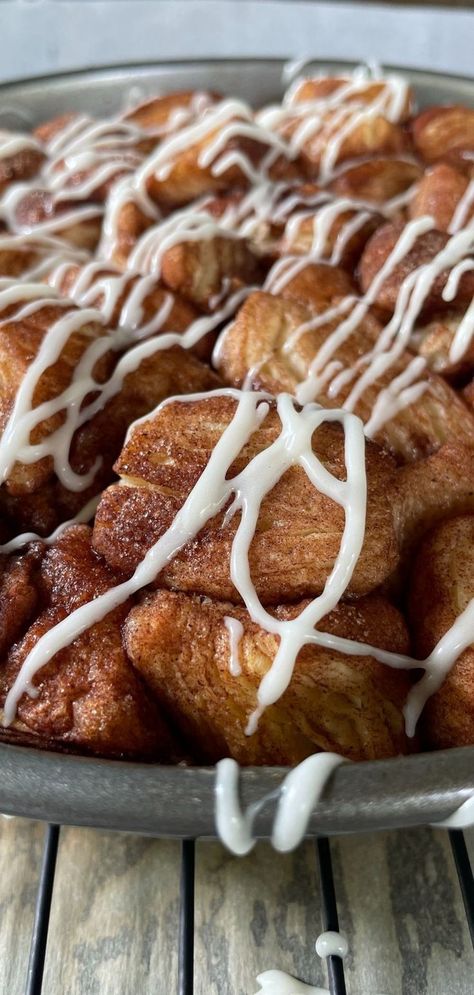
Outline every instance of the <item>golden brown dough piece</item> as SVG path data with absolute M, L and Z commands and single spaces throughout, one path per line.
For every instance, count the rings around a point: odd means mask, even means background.
M 146 184 L 148 196 L 166 208 L 176 208 L 207 194 L 223 192 L 234 187 L 247 189 L 249 185 L 249 170 L 256 170 L 263 165 L 265 158 L 273 147 L 266 140 L 263 132 L 261 137 L 249 137 L 244 133 L 249 121 L 236 115 L 225 119 L 225 124 L 233 122 L 236 126 L 236 133 L 226 141 L 221 143 L 219 137 L 223 128 L 224 121 L 213 127 L 213 109 L 208 112 L 208 128 L 196 141 L 192 135 L 186 148 L 178 152 L 171 150 L 165 174 L 153 170 L 151 156 L 149 173 Z M 302 177 L 301 164 L 280 153 L 268 170 L 268 179 L 290 181 Z M 213 167 L 218 159 L 223 162 L 230 152 L 228 163 L 221 169 L 217 170 Z M 202 164 L 207 152 L 213 152 L 215 146 L 216 152 L 210 163 Z M 162 159 L 167 149 L 165 141 L 160 148 Z M 242 135 L 238 133 L 238 121 L 243 124 Z M 219 104 L 214 106 L 219 109 Z
M 276 393 L 283 391 L 294 393 L 298 385 L 306 379 L 312 362 L 329 335 L 343 319 L 345 315 L 306 329 L 288 346 L 297 331 L 311 321 L 313 311 L 294 300 L 257 291 L 250 295 L 240 309 L 235 320 L 224 332 L 218 355 L 218 367 L 224 379 L 233 386 L 241 386 L 249 371 L 254 371 L 251 376 L 252 385 Z M 427 371 L 419 376 L 428 384 L 423 394 L 388 420 L 375 436 L 376 441 L 387 447 L 403 462 L 410 462 L 426 456 L 448 440 L 474 445 L 474 421 L 457 395 L 441 377 Z M 381 331 L 381 326 L 376 317 L 369 313 L 350 336 L 338 347 L 331 359 L 341 362 L 344 368 L 352 368 L 356 361 L 372 349 Z M 364 392 L 353 409 L 366 424 L 370 416 L 379 392 L 390 384 L 394 377 L 405 371 L 413 357 L 406 352 Z M 353 384 L 345 385 L 336 397 L 330 396 L 326 382 L 318 387 L 315 400 L 325 407 L 339 407 L 348 397 Z
M 155 213 L 146 214 L 136 202 L 131 198 L 117 207 L 113 203 L 113 199 L 105 208 L 103 231 L 110 227 L 111 235 L 100 246 L 100 251 L 102 256 L 116 265 L 121 269 L 126 269 L 129 256 L 132 250 L 143 233 L 157 222 L 162 215 L 157 206 Z
M 87 275 L 88 266 L 73 262 L 68 266 L 61 264 L 61 277 L 57 280 L 57 264 L 53 268 L 46 278 L 62 295 L 69 296 L 79 306 L 85 306 L 83 297 L 87 297 L 87 306 L 103 310 L 106 298 L 103 282 L 105 277 L 109 287 L 114 293 L 114 305 L 112 313 L 107 318 L 107 323 L 112 329 L 118 325 L 122 310 L 141 277 L 132 273 L 125 277 L 118 268 L 106 263 L 99 269 L 95 269 L 92 277 L 87 279 L 85 287 L 82 279 Z M 140 330 L 148 324 L 168 302 L 172 304 L 158 330 L 151 334 L 163 334 L 167 332 L 183 333 L 199 316 L 200 312 L 189 302 L 163 285 L 158 278 L 140 303 L 141 316 L 137 329 L 136 341 L 141 340 Z M 192 352 L 200 358 L 208 360 L 212 348 L 213 336 L 205 336 L 193 347 Z M 115 287 L 124 288 L 115 296 Z M 93 293 L 96 286 L 97 294 Z
M 437 106 L 425 109 L 412 120 L 410 128 L 415 148 L 424 161 L 430 163 L 448 156 L 454 160 L 458 156 L 461 160 L 463 151 L 474 151 L 474 109 L 458 105 L 450 106 Z
M 329 184 L 329 188 L 340 196 L 355 198 L 377 204 L 382 204 L 400 195 L 413 186 L 423 175 L 422 169 L 414 162 L 401 159 L 378 157 L 348 166 Z
M 34 140 L 24 135 L 0 129 L 0 195 L 2 195 L 10 184 L 31 180 L 39 171 L 45 160 L 44 153 Z M 15 148 L 17 141 L 19 146 Z
M 191 91 L 176 91 L 168 94 L 152 97 L 123 114 L 122 120 L 132 122 L 147 131 L 151 131 L 155 136 L 168 134 L 189 123 L 219 99 L 217 94 L 204 91 L 189 90 Z
M 95 519 L 94 546 L 114 567 L 130 574 L 153 544 L 167 530 L 207 464 L 217 442 L 234 415 L 237 402 L 230 396 L 212 395 L 202 400 L 168 403 L 151 419 L 136 425 L 115 467 L 123 481 L 105 490 Z M 255 535 L 250 546 L 250 571 L 258 593 L 264 602 L 277 603 L 320 593 L 340 548 L 344 517 L 342 509 L 316 489 L 299 466 L 289 469 L 263 501 Z M 390 493 L 393 470 L 392 459 L 368 442 L 366 452 L 368 487 L 368 511 L 364 545 L 347 592 L 360 595 L 377 587 L 397 564 L 397 545 L 394 539 Z M 237 515 L 223 527 L 223 511 L 208 521 L 195 540 L 181 549 L 159 575 L 158 584 L 236 601 L 240 598 L 230 579 L 230 549 L 237 526 Z M 313 449 L 326 468 L 338 477 L 344 476 L 343 435 L 338 426 L 323 424 L 314 434 Z M 231 468 L 231 474 L 240 472 L 254 456 L 272 444 L 280 433 L 280 420 L 274 408 L 250 438 Z
M 414 218 L 429 215 L 434 218 L 436 229 L 447 232 L 455 217 L 458 205 L 466 191 L 470 180 L 458 169 L 449 163 L 441 162 L 427 169 L 410 204 L 409 210 L 410 216 Z M 474 208 L 472 206 L 467 208 L 462 220 L 461 228 L 468 223 L 472 216 Z
M 154 700 L 130 664 L 122 645 L 121 628 L 131 604 L 124 604 L 88 630 L 69 647 L 61 651 L 39 672 L 33 682 L 40 692 L 36 700 L 23 695 L 19 702 L 16 719 L 10 728 L 0 729 L 0 738 L 9 741 L 31 742 L 42 747 L 73 749 L 110 756 L 127 756 L 168 759 L 177 753 L 167 727 Z M 24 613 L 22 637 L 18 643 L 18 626 L 11 627 L 0 666 L 0 700 L 2 706 L 26 656 L 40 637 L 79 606 L 105 592 L 120 579 L 91 552 L 89 529 L 84 525 L 68 529 L 48 551 L 39 547 L 25 554 L 26 558 L 36 555 L 35 573 L 22 583 L 34 606 L 34 620 L 30 625 L 31 604 Z M 23 557 L 18 557 L 6 569 L 21 571 Z
M 432 315 L 421 324 L 415 326 L 414 332 L 410 346 L 411 350 L 426 359 L 427 364 L 433 372 L 438 373 L 455 382 L 461 378 L 465 378 L 474 372 L 474 339 L 470 342 L 462 356 L 459 360 L 451 360 L 450 355 L 451 348 L 456 333 L 464 317 L 464 312 L 450 311 L 444 311 L 438 314 Z
M 459 517 L 443 522 L 426 537 L 413 564 L 409 609 L 416 654 L 421 659 L 426 657 L 463 611 L 474 596 L 474 515 Z M 431 747 L 440 749 L 474 744 L 474 631 L 473 644 L 461 654 L 441 687 L 428 701 L 423 714 L 423 726 L 425 738 Z
M 117 393 L 95 414 L 74 433 L 70 455 L 71 468 L 82 475 L 92 468 L 99 456 L 102 461 L 88 490 L 69 495 L 56 479 L 52 457 L 46 456 L 30 464 L 15 463 L 0 491 L 0 505 L 9 518 L 17 518 L 23 527 L 36 527 L 43 534 L 63 519 L 54 519 L 58 509 L 67 509 L 73 516 L 84 503 L 110 480 L 112 464 L 119 452 L 128 427 L 132 421 L 150 411 L 166 397 L 175 394 L 212 389 L 219 384 L 218 377 L 194 356 L 177 347 L 156 352 L 144 359 L 126 375 Z M 6 321 L 0 325 L 0 428 L 4 428 L 9 417 L 16 393 L 45 336 L 57 320 L 68 314 L 79 316 L 78 328 L 70 335 L 58 361 L 52 365 L 40 376 L 33 395 L 33 407 L 61 395 L 70 383 L 77 365 L 92 341 L 107 333 L 106 327 L 80 321 L 81 311 L 49 304 L 40 308 L 27 318 Z M 31 442 L 37 444 L 45 439 L 62 424 L 63 416 L 60 412 L 39 423 L 31 432 Z M 95 365 L 94 374 L 99 384 L 111 376 L 117 361 L 117 354 L 110 351 Z
M 413 550 L 427 531 L 444 519 L 469 512 L 474 514 L 474 448 L 447 443 L 436 452 L 427 458 L 397 469 L 392 495 L 395 526 L 399 541 L 403 567 L 411 564 Z
M 161 277 L 166 285 L 196 306 L 211 312 L 215 309 L 215 303 L 223 294 L 227 296 L 242 285 L 260 283 L 263 275 L 259 258 L 252 252 L 250 244 L 246 239 L 233 238 L 224 234 L 207 238 L 181 242 L 171 247 L 164 253 L 161 264 Z
M 410 139 L 406 131 L 397 123 L 388 120 L 380 103 L 378 113 L 370 105 L 381 98 L 386 87 L 384 82 L 369 81 L 367 85 L 339 100 L 338 106 L 333 107 L 315 102 L 327 100 L 348 83 L 346 78 L 328 78 L 304 79 L 292 93 L 291 100 L 286 102 L 286 114 L 278 130 L 289 140 L 306 119 L 320 118 L 321 123 L 318 129 L 311 129 L 309 136 L 302 143 L 301 154 L 309 176 L 316 176 L 320 171 L 331 139 L 345 128 L 344 136 L 338 139 L 333 165 L 357 158 L 372 156 L 398 155 L 410 149 Z M 407 90 L 407 97 L 400 111 L 399 122 L 406 120 L 412 103 L 411 92 Z
M 322 314 L 338 300 L 348 296 L 355 296 L 357 292 L 356 284 L 346 271 L 338 267 L 323 263 L 307 263 L 292 277 L 284 282 L 279 295 L 285 299 L 297 301 L 307 306 L 315 314 Z
M 359 105 L 363 107 L 372 104 L 385 95 L 386 99 L 390 97 L 389 87 L 385 80 L 369 80 L 358 85 L 355 90 L 351 85 L 354 79 L 349 76 L 318 76 L 314 78 L 305 78 L 297 85 L 292 95 L 291 102 L 296 104 L 319 100 L 324 100 L 336 94 L 349 85 L 349 90 L 343 97 L 339 93 L 338 106 L 346 106 L 355 108 Z M 405 97 L 396 119 L 401 123 L 406 122 L 410 116 L 414 102 L 413 91 L 407 87 Z
M 256 706 L 256 692 L 278 649 L 278 639 L 253 623 L 244 608 L 183 594 L 159 591 L 132 610 L 125 624 L 124 637 L 129 658 L 185 737 L 193 742 L 204 760 L 212 763 L 229 754 L 242 764 L 295 764 L 318 750 L 333 750 L 353 760 L 381 758 L 407 752 L 402 709 L 411 682 L 407 673 L 386 668 L 367 655 L 359 658 L 307 645 L 298 656 L 292 681 L 280 700 L 266 710 L 254 735 L 245 736 L 246 721 Z M 321 621 L 321 630 L 402 652 L 407 650 L 408 638 L 401 614 L 379 595 L 370 595 L 350 605 L 342 605 Z M 245 629 L 239 648 L 241 676 L 232 676 L 229 670 L 230 654 L 229 635 L 224 622 L 225 615 L 239 620 Z M 274 614 L 281 619 L 292 619 L 304 608 L 305 604 L 275 608 Z
M 55 262 L 71 259 L 71 264 L 82 265 L 91 259 L 86 251 L 75 249 L 59 238 L 39 234 L 23 235 L 2 235 L 0 237 L 0 277 L 23 278 L 29 281 L 40 279 Z
M 406 277 L 419 267 L 431 262 L 437 254 L 444 249 L 449 239 L 448 234 L 433 229 L 418 237 L 415 244 L 398 265 L 394 267 L 377 294 L 376 305 L 388 312 L 394 311 L 401 285 Z M 403 223 L 390 223 L 378 229 L 366 245 L 359 264 L 359 274 L 362 291 L 366 291 L 395 246 L 404 228 Z M 449 275 L 449 270 L 445 270 L 436 277 L 432 284 L 424 306 L 425 311 L 435 308 L 440 309 L 448 309 L 454 306 L 467 307 L 474 296 L 474 271 L 466 271 L 460 278 L 455 298 L 448 303 L 443 300 L 442 293 Z
M 103 209 L 100 205 L 83 201 L 79 203 L 73 199 L 56 202 L 54 196 L 47 188 L 39 186 L 25 192 L 18 200 L 12 212 L 12 230 L 17 233 L 28 232 L 40 225 L 47 224 L 47 233 L 60 237 L 75 248 L 94 251 L 97 246 L 101 232 Z
M 357 208 L 350 208 L 339 212 L 328 228 L 320 246 L 320 257 L 326 260 L 337 258 L 338 265 L 352 269 L 359 258 L 369 238 L 382 222 L 382 217 L 374 212 L 366 211 L 367 219 L 347 238 L 347 233 L 352 222 L 361 217 L 361 211 Z M 320 236 L 319 226 L 324 218 L 324 207 L 306 210 L 296 225 L 294 217 L 290 219 L 286 226 L 279 245 L 281 255 L 299 254 L 304 255 L 312 253 L 314 245 Z M 336 199 L 333 206 L 337 206 Z

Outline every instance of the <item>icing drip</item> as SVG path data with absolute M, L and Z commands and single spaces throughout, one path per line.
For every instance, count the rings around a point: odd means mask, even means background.
M 346 937 L 335 931 L 326 931 L 318 936 L 315 945 L 316 952 L 320 958 L 325 958 L 332 956 L 337 956 L 344 960 L 348 953 L 348 943 Z
M 223 844 L 235 855 L 244 856 L 252 850 L 257 840 L 254 831 L 255 820 L 262 809 L 271 804 L 274 810 L 272 829 L 270 838 L 273 846 L 278 852 L 287 852 L 296 848 L 304 839 L 312 816 L 333 773 L 340 764 L 347 763 L 342 756 L 331 753 L 317 753 L 308 757 L 288 772 L 278 788 L 252 803 L 246 810 L 242 809 L 239 797 L 239 785 L 240 767 L 234 759 L 226 758 L 216 764 L 215 785 L 215 825 L 217 834 Z M 319 937 L 316 944 L 316 950 L 320 957 L 337 956 L 344 957 L 347 953 L 347 941 L 341 934 L 329 932 Z M 448 819 L 436 824 L 436 828 L 465 828 L 474 824 L 474 795 L 464 802 Z
M 229 616 L 224 616 L 224 623 L 229 634 L 230 655 L 229 666 L 229 670 L 232 676 L 240 676 L 242 671 L 239 658 L 239 648 L 241 639 L 244 633 L 244 629 L 242 623 L 236 619 Z
M 238 855 L 245 855 L 252 850 L 256 842 L 253 830 L 254 821 L 258 813 L 268 802 L 278 800 L 271 838 L 273 847 L 282 852 L 287 852 L 297 847 L 304 837 L 312 812 L 323 793 L 330 776 L 338 765 L 344 761 L 342 757 L 331 753 L 319 753 L 309 757 L 287 774 L 279 789 L 251 805 L 246 811 L 242 811 L 238 796 L 239 766 L 231 757 L 220 761 L 216 766 L 215 807 L 215 819 L 218 836 L 231 852 Z
M 329 995 L 328 990 L 308 985 L 281 971 L 277 970 L 269 970 L 257 976 L 257 982 L 260 986 L 259 990 L 255 995 Z

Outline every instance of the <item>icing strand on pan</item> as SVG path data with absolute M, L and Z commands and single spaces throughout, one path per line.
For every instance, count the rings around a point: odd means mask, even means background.
M 345 761 L 341 756 L 331 753 L 318 753 L 306 759 L 287 774 L 279 788 L 251 805 L 246 811 L 242 810 L 238 797 L 239 775 L 240 769 L 236 761 L 230 758 L 223 759 L 216 766 L 215 799 L 215 821 L 218 836 L 233 854 L 246 855 L 252 850 L 256 842 L 253 830 L 255 819 L 261 809 L 269 802 L 277 801 L 276 813 L 274 819 L 271 840 L 275 849 L 285 853 L 297 847 L 305 835 L 312 812 L 323 794 L 327 783 L 336 767 Z
M 310 820 L 320 800 L 333 773 L 339 765 L 348 761 L 334 753 L 319 752 L 308 757 L 288 772 L 278 788 L 254 802 L 246 810 L 242 808 L 239 795 L 240 767 L 235 760 L 227 757 L 216 764 L 214 809 L 216 831 L 222 843 L 235 855 L 244 856 L 252 850 L 257 840 L 254 829 L 256 819 L 261 810 L 270 805 L 274 811 L 270 838 L 273 846 L 278 852 L 287 852 L 295 849 L 303 840 L 307 832 Z M 474 824 L 474 794 L 458 807 L 449 818 L 433 825 L 438 828 L 466 828 Z M 347 953 L 347 941 L 337 934 L 323 934 L 315 948 L 320 956 L 325 957 L 332 955 L 343 956 Z

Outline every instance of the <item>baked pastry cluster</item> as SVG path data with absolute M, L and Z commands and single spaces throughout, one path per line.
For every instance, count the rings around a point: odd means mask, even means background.
M 30 135 L 0 132 L 0 664 L 1 740 L 112 757 L 211 763 L 229 755 L 242 764 L 293 764 L 320 750 L 357 760 L 474 743 L 474 110 L 458 105 L 417 110 L 415 96 L 404 78 L 359 70 L 349 77 L 312 76 L 294 81 L 279 104 L 254 110 L 240 100 L 215 93 L 183 92 L 154 97 L 110 120 L 72 113 L 41 124 Z

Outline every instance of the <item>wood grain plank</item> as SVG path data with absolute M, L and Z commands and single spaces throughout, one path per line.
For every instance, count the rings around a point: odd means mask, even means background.
M 388 992 L 395 995 L 471 995 L 474 958 L 446 833 L 415 829 L 408 832 L 342 838 L 332 843 L 336 886 L 342 931 L 349 937 L 350 955 L 346 961 L 348 990 L 355 995 Z M 250 995 L 256 991 L 255 975 L 269 968 L 280 968 L 312 984 L 325 984 L 324 971 L 314 951 L 315 939 L 320 930 L 320 909 L 313 848 L 309 843 L 295 854 L 282 858 L 262 843 L 252 856 L 241 862 L 225 854 L 216 843 L 198 850 L 196 929 L 196 990 L 199 995 Z
M 63 829 L 60 846 L 45 970 L 44 990 L 47 995 L 114 995 L 168 995 L 177 989 L 177 951 L 179 844 L 124 835 L 95 832 L 91 830 Z
M 53 902 L 44 985 L 46 995 L 172 995 L 177 989 L 177 963 L 180 844 L 84 830 L 62 830 Z M 348 989 L 353 995 L 372 995 L 376 992 L 408 995 L 471 995 L 474 960 L 446 833 L 414 829 L 407 832 L 341 838 L 331 843 L 341 925 L 348 938 L 351 952 L 346 962 Z M 262 842 L 247 859 L 233 858 L 217 843 L 202 843 L 197 846 L 196 879 L 195 995 L 254 995 L 257 973 L 275 966 L 311 983 L 325 985 L 325 971 L 313 949 L 320 926 L 319 885 L 313 844 L 307 843 L 292 855 L 280 856 Z M 0 993 L 23 994 L 44 828 L 21 820 L 0 820 L 0 843 L 3 858 L 0 885 Z
M 2 816 L 0 823 L 0 992 L 10 995 L 23 995 L 24 991 L 34 911 L 34 904 L 41 859 L 44 831 L 41 825 L 21 819 L 8 819 Z
M 195 935 L 196 995 L 250 995 L 257 990 L 256 975 L 272 967 L 284 970 L 314 984 L 323 982 L 323 972 L 314 951 L 314 940 L 320 929 L 320 907 L 317 887 L 314 846 L 307 842 L 293 854 L 286 856 L 276 854 L 268 844 L 260 843 L 252 854 L 242 860 L 231 856 L 218 844 L 200 844 L 197 849 L 196 878 L 196 930 Z

